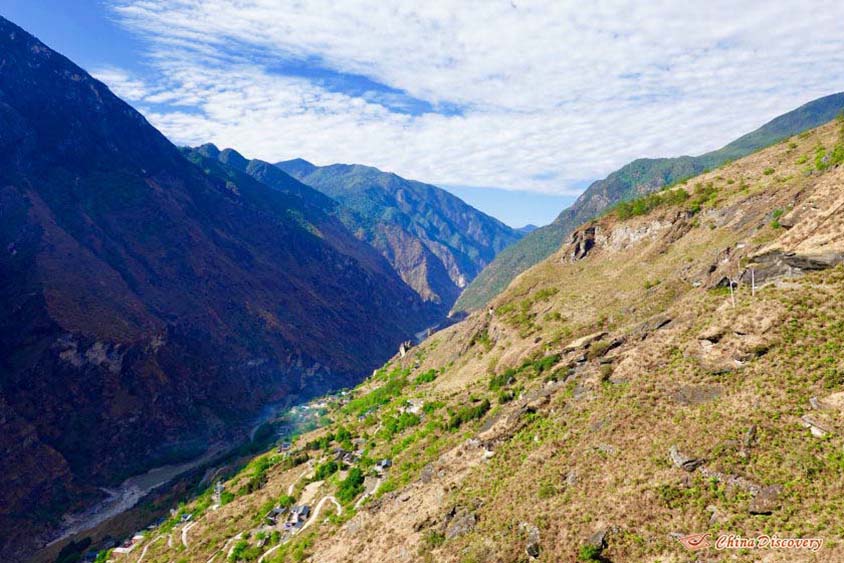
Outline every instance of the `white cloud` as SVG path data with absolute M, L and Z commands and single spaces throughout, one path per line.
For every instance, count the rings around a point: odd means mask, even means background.
M 124 0 L 112 6 L 122 24 L 149 39 L 155 72 L 146 85 L 112 68 L 97 75 L 141 108 L 152 121 L 178 143 L 214 142 L 271 161 L 300 156 L 318 163 L 362 162 L 428 182 L 572 193 L 575 180 L 601 177 L 633 158 L 703 152 L 720 146 L 774 116 L 821 95 L 843 90 L 844 40 L 840 34 L 844 8 L 841 2 L 576 3 L 507 1 L 447 2 L 329 1 Z M 334 72 L 358 74 L 432 104 L 452 104 L 464 108 L 461 115 L 398 113 L 379 103 L 390 96 L 330 92 L 318 81 L 271 72 L 272 64 L 313 59 Z

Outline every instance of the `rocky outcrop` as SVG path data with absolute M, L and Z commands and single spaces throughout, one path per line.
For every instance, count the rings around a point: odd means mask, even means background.
M 679 451 L 678 447 L 675 445 L 670 447 L 669 456 L 673 464 L 677 467 L 689 472 L 692 472 L 699 467 L 704 464 L 706 460 L 702 458 L 696 458 L 686 455 Z

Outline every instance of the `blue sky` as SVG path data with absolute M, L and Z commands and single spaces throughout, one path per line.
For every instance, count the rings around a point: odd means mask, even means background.
M 843 3 L 819 1 L 713 1 L 702 3 L 616 1 L 586 4 L 485 0 L 409 2 L 362 0 L 239 0 L 79 0 L 5 0 L 0 12 L 99 77 L 178 144 L 213 142 L 271 162 L 301 157 L 315 163 L 358 162 L 451 189 L 472 204 L 514 226 L 547 223 L 594 179 L 600 178 L 634 158 L 700 153 L 717 148 L 775 116 L 823 95 L 844 90 Z

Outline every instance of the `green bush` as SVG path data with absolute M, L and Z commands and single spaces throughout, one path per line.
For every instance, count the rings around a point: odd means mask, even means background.
M 360 468 L 354 466 L 349 472 L 347 477 L 340 484 L 337 491 L 337 496 L 341 503 L 348 503 L 360 494 L 363 490 L 364 475 Z
M 477 405 L 473 406 L 465 406 L 461 408 L 455 413 L 451 417 L 448 424 L 448 429 L 457 429 L 463 424 L 472 420 L 478 419 L 484 416 L 489 410 L 491 405 L 488 399 L 484 399 L 484 401 Z
M 489 384 L 489 389 L 492 391 L 496 391 L 515 382 L 516 369 L 509 368 L 500 374 L 494 375 L 491 378 Z
M 438 547 L 442 545 L 445 541 L 445 535 L 435 530 L 429 530 L 424 537 L 424 543 L 429 549 L 433 549 Z
M 320 481 L 324 480 L 338 471 L 339 467 L 335 461 L 331 460 L 318 466 L 315 472 L 314 479 L 316 481 Z
M 420 420 L 418 415 L 409 412 L 405 412 L 395 416 L 389 416 L 384 418 L 382 430 L 388 440 L 394 435 L 408 428 L 419 424 Z
M 601 561 L 601 554 L 602 550 L 598 546 L 590 545 L 582 545 L 579 551 L 578 560 L 586 562 Z
M 431 369 L 416 377 L 414 382 L 417 386 L 423 384 L 427 383 L 432 382 L 436 379 L 437 375 L 437 369 Z

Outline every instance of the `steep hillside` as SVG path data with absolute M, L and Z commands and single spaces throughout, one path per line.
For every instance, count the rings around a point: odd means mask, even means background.
M 300 159 L 277 163 L 280 169 L 341 203 L 338 215 L 345 225 L 361 239 L 372 245 L 390 262 L 405 281 L 425 300 L 438 305 L 445 313 L 451 308 L 461 291 L 501 251 L 522 236 L 518 232 L 466 204 L 460 199 L 437 187 L 410 180 L 366 166 L 337 164 L 319 167 Z
M 549 256 L 558 249 L 565 239 L 576 227 L 597 216 L 616 203 L 657 190 L 664 186 L 700 173 L 741 157 L 786 138 L 830 121 L 844 109 L 844 92 L 817 99 L 774 119 L 753 132 L 743 136 L 722 148 L 696 157 L 684 156 L 674 158 L 638 159 L 614 172 L 604 179 L 594 182 L 575 202 L 571 207 L 563 211 L 553 223 L 537 230 L 506 250 L 468 286 L 455 305 L 455 310 L 474 310 L 483 306 L 504 289 L 517 275 Z
M 313 200 L 327 199 L 291 179 L 300 191 L 272 189 L 247 177 L 233 181 L 205 174 L 137 113 L 84 71 L 13 24 L 0 18 L 0 339 L 0 471 L 5 477 L 0 496 L 0 560 L 13 561 L 43 540 L 66 511 L 84 508 L 105 495 L 98 487 L 116 485 L 125 477 L 164 463 L 189 459 L 239 434 L 267 402 L 349 385 L 393 354 L 399 343 L 426 326 L 422 303 L 380 256 L 354 237 Z
M 218 505 L 209 490 L 136 545 L 146 562 L 231 560 L 236 561 L 684 561 L 692 559 L 753 561 L 844 560 L 844 518 L 841 513 L 844 419 L 844 122 L 839 120 L 663 191 L 634 201 L 582 227 L 554 255 L 523 274 L 486 310 L 438 333 L 402 357 L 397 357 L 351 394 L 320 406 L 331 421 L 327 427 L 298 438 L 290 449 L 261 456 L 226 483 Z M 678 539 L 694 533 L 746 537 L 823 538 L 820 549 L 708 549 L 693 555 Z M 298 524 L 288 508 L 304 505 L 314 514 Z M 178 523 L 189 512 L 193 523 Z

